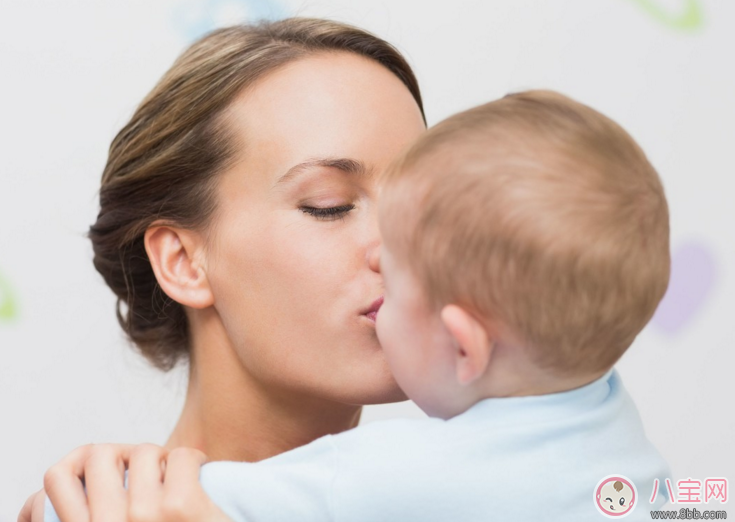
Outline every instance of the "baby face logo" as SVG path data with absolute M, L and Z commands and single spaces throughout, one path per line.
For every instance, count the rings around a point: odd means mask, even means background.
M 634 509 L 637 498 L 637 491 L 633 483 L 625 477 L 617 475 L 612 475 L 604 478 L 597 484 L 594 493 L 594 499 L 595 505 L 600 513 L 609 518 L 622 518 L 630 514 Z

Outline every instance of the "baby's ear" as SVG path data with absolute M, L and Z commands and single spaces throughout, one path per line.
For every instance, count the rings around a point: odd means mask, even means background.
M 494 341 L 485 326 L 466 310 L 456 305 L 446 305 L 441 312 L 441 319 L 455 341 L 453 357 L 455 361 L 457 380 L 462 385 L 468 385 L 475 381 L 485 373 L 489 365 L 494 346 Z

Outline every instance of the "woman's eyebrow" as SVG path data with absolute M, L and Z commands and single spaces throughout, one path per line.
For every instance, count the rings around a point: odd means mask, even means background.
M 316 158 L 300 163 L 292 167 L 282 176 L 278 180 L 274 186 L 290 181 L 299 174 L 314 167 L 328 167 L 338 169 L 348 174 L 364 175 L 368 173 L 368 169 L 364 163 L 358 160 L 347 158 Z

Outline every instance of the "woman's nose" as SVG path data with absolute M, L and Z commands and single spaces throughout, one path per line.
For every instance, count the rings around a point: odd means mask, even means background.
M 380 256 L 381 244 L 379 243 L 372 247 L 368 255 L 368 260 L 369 268 L 375 272 L 380 273 Z

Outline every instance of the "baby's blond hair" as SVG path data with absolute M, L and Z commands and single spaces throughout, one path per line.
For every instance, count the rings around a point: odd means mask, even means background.
M 638 145 L 620 126 L 597 111 L 552 91 L 531 91 L 512 95 L 453 116 L 430 129 L 386 174 L 381 202 L 381 228 L 386 245 L 417 277 L 431 302 L 437 307 L 452 303 L 466 307 L 481 318 L 494 317 L 521 338 L 539 366 L 566 375 L 607 370 L 618 360 L 652 316 L 667 287 L 670 269 L 668 208 L 660 178 Z

